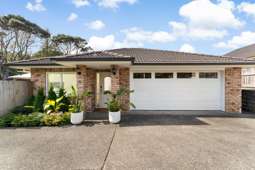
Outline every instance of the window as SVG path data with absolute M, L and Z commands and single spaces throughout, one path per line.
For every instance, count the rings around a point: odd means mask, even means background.
M 155 78 L 158 79 L 166 79 L 173 78 L 173 73 L 155 73 Z
M 57 91 L 61 88 L 63 88 L 65 89 L 67 93 L 69 93 L 71 92 L 71 88 L 72 86 L 76 87 L 76 74 L 74 73 L 65 73 L 49 72 L 51 73 L 47 73 L 47 92 L 52 85 L 55 91 Z
M 218 73 L 216 72 L 200 72 L 199 74 L 199 78 L 212 79 L 217 79 L 218 77 Z
M 177 73 L 177 78 L 182 79 L 187 79 L 195 77 L 195 73 L 187 72 L 181 72 Z
M 151 73 L 134 73 L 133 76 L 134 79 L 150 79 L 151 77 Z

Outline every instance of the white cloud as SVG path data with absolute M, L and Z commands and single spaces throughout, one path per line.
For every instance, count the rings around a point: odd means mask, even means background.
M 241 12 L 243 12 L 251 16 L 255 17 L 255 3 L 243 2 L 238 6 L 238 10 Z
M 181 36 L 185 38 L 210 39 L 218 39 L 222 38 L 228 34 L 227 29 L 240 28 L 243 24 L 239 19 L 234 16 L 233 11 L 235 9 L 235 5 L 233 1 L 227 0 L 218 0 L 217 3 L 214 3 L 209 0 L 195 0 L 183 5 L 179 10 L 179 13 L 183 18 L 186 22 L 179 22 L 173 21 L 169 22 L 172 32 L 173 36 Z
M 215 47 L 219 48 L 234 49 L 251 44 L 255 43 L 255 32 L 248 31 L 244 31 L 246 32 L 243 32 L 239 35 L 231 37 L 233 38 L 231 39 L 226 42 L 220 42 L 214 45 Z
M 242 24 L 237 18 L 236 18 L 232 12 L 232 7 L 229 7 L 229 3 L 226 3 L 226 0 L 224 1 L 220 1 L 220 3 L 218 4 L 213 3 L 209 0 L 196 0 L 188 3 L 182 6 L 179 11 L 179 14 L 189 20 L 189 24 L 200 28 L 214 29 L 229 28 L 237 28 L 243 25 Z M 225 6 L 222 6 L 224 2 Z
M 147 42 L 154 43 L 164 43 L 171 42 L 175 40 L 175 36 L 174 38 L 169 32 L 161 31 L 151 32 L 153 31 L 146 31 L 142 29 L 134 27 L 132 28 L 121 31 L 125 34 L 125 39 L 128 41 L 132 42 L 141 43 Z
M 42 0 L 35 0 L 34 3 L 30 2 L 27 3 L 26 8 L 31 11 L 34 12 L 41 12 L 46 10 L 46 9 L 42 3 Z
M 137 2 L 137 0 L 99 0 L 98 5 L 106 8 L 118 8 L 120 3 L 127 3 L 131 5 Z
M 116 48 L 131 47 L 139 47 L 143 46 L 142 44 L 129 42 L 125 40 L 121 42 L 116 40 L 114 35 L 111 34 L 103 37 L 93 36 L 89 38 L 88 44 L 95 50 L 104 50 Z
M 90 4 L 89 0 L 72 0 L 72 3 L 78 8 L 84 6 L 88 6 Z
M 68 17 L 67 20 L 71 22 L 72 21 L 76 20 L 78 17 L 79 16 L 75 13 L 71 13 Z
M 186 24 L 179 22 L 171 21 L 173 22 L 169 22 L 169 26 L 170 26 L 172 30 L 172 34 L 176 36 L 181 36 L 186 34 L 187 33 L 187 29 L 188 29 L 186 25 Z
M 96 20 L 91 22 L 87 24 L 86 24 L 88 28 L 95 30 L 100 30 L 104 28 L 105 26 L 104 22 L 100 20 Z
M 187 52 L 194 53 L 195 51 L 195 49 L 192 45 L 188 44 L 184 44 L 180 47 L 179 51 L 182 52 Z
M 219 6 L 228 10 L 232 10 L 232 11 L 236 9 L 235 3 L 231 0 L 218 0 L 219 4 L 218 3 Z

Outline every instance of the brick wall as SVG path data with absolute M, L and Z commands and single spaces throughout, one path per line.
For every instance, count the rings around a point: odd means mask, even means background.
M 241 112 L 241 68 L 237 67 L 234 67 L 230 68 L 226 68 L 225 71 L 225 111 L 228 112 Z
M 78 65 L 76 70 L 77 74 L 77 89 L 79 94 L 81 94 L 86 91 L 88 91 L 92 92 L 92 96 L 90 97 L 86 97 L 84 100 L 83 106 L 84 105 L 86 105 L 86 111 L 89 112 L 93 112 L 95 108 L 95 104 L 96 82 L 96 73 L 94 70 L 86 68 L 86 66 L 84 65 Z
M 45 91 L 46 89 L 46 72 L 73 72 L 77 69 L 69 68 L 32 68 L 31 71 L 31 80 L 33 88 L 33 94 L 35 95 L 40 87 L 42 87 Z
M 124 87 L 128 89 L 128 91 L 130 87 L 129 76 L 129 68 L 122 68 L 115 66 L 116 70 L 116 74 L 114 76 L 113 74 L 111 75 L 112 81 L 112 92 L 115 92 L 122 87 Z M 123 96 L 121 100 L 121 103 L 123 107 L 123 111 L 128 111 L 130 109 L 129 104 L 129 94 L 124 96 Z

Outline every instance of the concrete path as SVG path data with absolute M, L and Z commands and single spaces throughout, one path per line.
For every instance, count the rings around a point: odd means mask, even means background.
M 69 126 L 61 128 L 56 127 L 8 129 L 0 129 L 0 169 L 37 169 L 144 169 L 255 169 L 255 117 L 244 115 L 231 115 L 219 112 L 203 114 L 199 112 L 181 114 L 181 112 L 156 112 L 146 113 L 141 112 L 137 113 L 133 113 L 123 116 L 123 122 L 119 125 L 112 125 L 105 123 L 87 123 L 81 126 Z

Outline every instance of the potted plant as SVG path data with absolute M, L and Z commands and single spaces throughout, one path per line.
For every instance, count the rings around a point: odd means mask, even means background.
M 88 92 L 86 91 L 81 94 L 83 95 L 79 95 L 74 87 L 72 85 L 72 91 L 70 95 L 71 103 L 69 110 L 71 113 L 71 123 L 75 125 L 80 124 L 83 122 L 83 121 L 85 106 L 86 105 L 82 104 L 82 100 L 83 102 L 85 97 L 89 97 L 93 94 L 90 92 Z
M 121 119 L 121 111 L 123 107 L 121 103 L 121 99 L 123 96 L 133 92 L 125 88 L 121 88 L 115 93 L 114 93 L 110 91 L 106 91 L 105 94 L 109 95 L 108 101 L 106 102 L 107 108 L 109 112 L 109 122 L 112 123 L 119 123 Z M 135 105 L 133 103 L 129 103 L 130 106 L 134 108 L 135 108 Z

